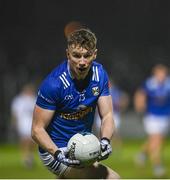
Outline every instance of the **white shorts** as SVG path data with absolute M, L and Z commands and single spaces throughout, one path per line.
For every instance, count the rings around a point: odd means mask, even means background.
M 39 151 L 40 158 L 43 163 L 50 171 L 58 176 L 62 176 L 66 171 L 66 170 L 70 170 L 70 167 L 69 167 L 64 164 L 59 162 L 55 159 L 54 158 L 51 154 L 47 152 L 43 153 L 40 153 Z M 59 148 L 62 149 L 66 149 L 64 148 Z
M 166 116 L 159 116 L 148 114 L 150 115 L 146 115 L 144 119 L 144 128 L 147 134 L 159 134 L 166 135 L 169 129 L 170 119 L 170 117 Z

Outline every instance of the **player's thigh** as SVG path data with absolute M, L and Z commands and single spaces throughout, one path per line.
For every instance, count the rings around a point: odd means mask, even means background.
M 87 167 L 79 169 L 75 168 L 71 168 L 66 171 L 63 176 L 63 178 L 67 178 L 70 179 L 74 178 L 83 179 L 81 178 L 86 179 L 120 179 L 120 176 L 114 171 L 110 168 L 99 163 L 95 163 L 94 165 Z

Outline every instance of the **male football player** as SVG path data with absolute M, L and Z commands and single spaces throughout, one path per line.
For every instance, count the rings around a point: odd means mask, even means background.
M 141 151 L 136 157 L 136 163 L 143 165 L 145 161 L 147 156 L 149 156 L 149 160 L 150 159 L 153 166 L 153 175 L 159 178 L 164 176 L 166 171 L 161 158 L 162 154 L 161 155 L 164 139 L 168 131 L 170 123 L 170 80 L 169 76 L 168 67 L 162 64 L 158 64 L 153 67 L 152 74 L 152 76 L 148 78 L 147 79 L 141 88 L 137 91 L 135 95 L 135 99 L 134 99 L 136 111 L 141 112 L 145 112 L 144 123 L 144 128 L 148 136 L 148 137 L 145 143 L 142 147 Z
M 32 116 L 35 104 L 36 99 L 35 92 L 35 88 L 33 84 L 29 83 L 23 86 L 22 89 L 19 94 L 16 95 L 12 101 L 11 105 L 11 109 L 12 121 L 15 122 L 17 132 L 19 137 L 19 141 L 22 158 L 23 165 L 28 168 L 31 168 L 33 165 L 34 161 L 34 157 L 33 153 L 34 153 L 35 144 L 31 138 L 31 132 Z
M 93 60 L 96 60 L 97 52 L 96 46 L 97 40 L 95 34 L 88 29 L 78 29 L 70 34 L 67 38 L 68 46 L 66 50 L 67 59 L 50 73 L 42 83 L 39 89 L 38 96 L 33 116 L 32 132 L 32 136 L 39 146 L 40 158 L 50 171 L 54 173 L 60 178 L 81 178 L 86 179 L 90 178 L 103 179 L 118 179 L 119 175 L 108 167 L 101 164 L 102 163 L 97 162 L 90 166 L 82 168 L 79 168 L 80 162 L 76 160 L 69 159 L 67 155 L 67 143 L 73 135 L 79 132 L 91 132 L 94 116 L 95 109 L 97 104 L 102 119 L 101 130 L 101 153 L 99 156 L 98 161 L 108 158 L 112 150 L 110 143 L 110 141 L 114 132 L 114 126 L 112 106 L 112 100 L 108 88 L 108 76 L 102 65 Z

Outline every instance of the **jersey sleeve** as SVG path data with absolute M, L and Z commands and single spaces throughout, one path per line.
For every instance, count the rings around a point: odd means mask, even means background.
M 102 86 L 100 96 L 106 96 L 110 95 L 109 86 L 109 80 L 107 72 L 104 70 L 103 71 L 102 84 Z
M 42 108 L 52 110 L 56 110 L 57 108 L 57 106 L 59 102 L 58 89 L 56 80 L 53 78 L 46 78 L 41 85 L 39 89 L 37 99 L 36 104 Z

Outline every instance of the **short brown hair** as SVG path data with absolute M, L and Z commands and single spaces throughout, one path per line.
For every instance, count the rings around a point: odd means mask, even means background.
M 168 66 L 167 66 L 164 64 L 156 64 L 152 69 L 153 74 L 156 70 L 161 70 L 167 72 L 168 74 L 169 70 Z
M 97 39 L 95 35 L 91 30 L 83 28 L 79 29 L 70 34 L 67 38 L 68 46 L 69 47 L 73 45 L 78 46 L 80 46 L 88 50 L 93 51 L 96 49 Z

